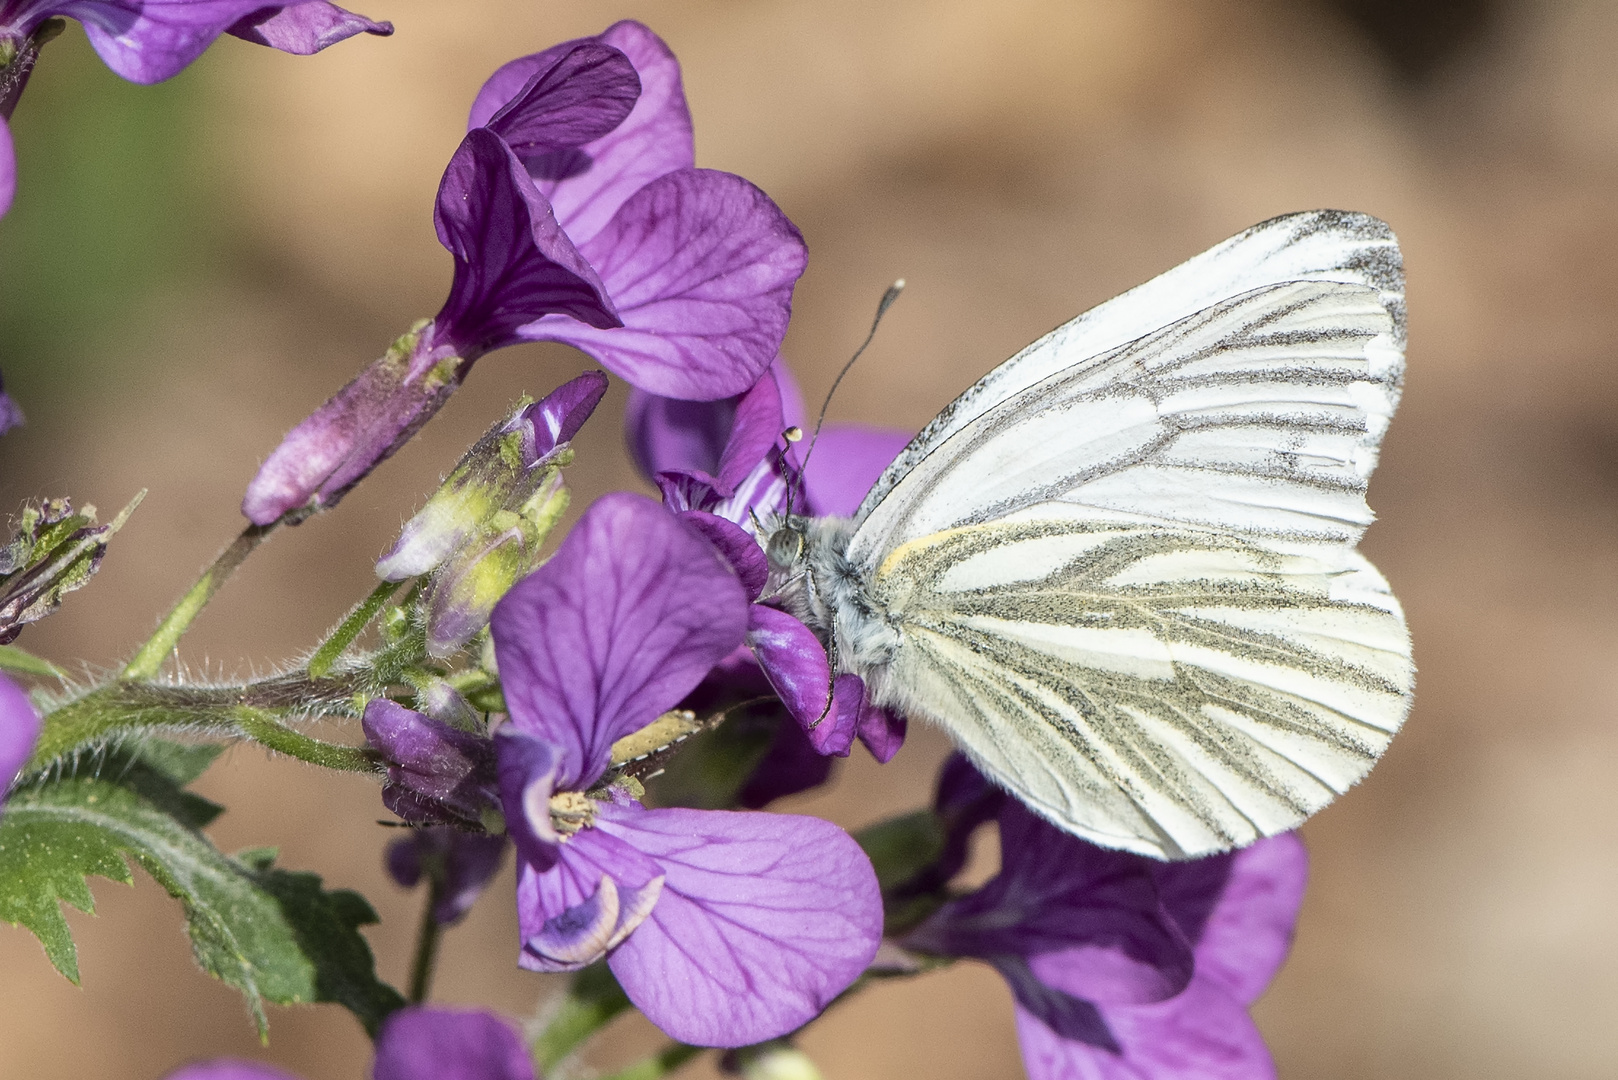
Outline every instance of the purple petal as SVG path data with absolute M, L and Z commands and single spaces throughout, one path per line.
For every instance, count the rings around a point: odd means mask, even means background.
M 388 36 L 395 30 L 390 22 L 376 22 L 326 2 L 310 2 L 260 10 L 232 24 L 227 32 L 242 39 L 297 55 L 311 55 L 360 33 Z
M 628 117 L 607 135 L 574 151 L 561 151 L 528 162 L 528 167 L 555 208 L 559 220 L 576 242 L 582 243 L 597 234 L 631 195 L 660 176 L 695 165 L 691 121 L 683 90 L 678 63 L 665 44 L 643 24 L 624 20 L 595 38 L 569 42 L 504 65 L 485 83 L 473 105 L 468 128 L 480 126 L 517 95 L 532 76 L 569 48 L 591 40 L 616 48 L 628 57 L 637 71 L 642 91 Z
M 649 480 L 666 471 L 694 471 L 716 476 L 721 472 L 721 458 L 735 428 L 737 409 L 743 395 L 701 402 L 662 397 L 631 387 L 626 407 L 625 430 L 629 451 L 642 475 Z M 782 414 L 781 427 L 805 424 L 801 397 L 795 381 L 784 363 L 778 356 L 768 371 L 777 386 Z
M 1198 978 L 1176 997 L 1154 1005 L 1105 1007 L 1098 1011 L 1112 1048 L 1095 1041 L 1062 1037 L 1021 1006 L 1016 1009 L 1017 1031 L 1029 1080 L 1272 1080 L 1275 1071 L 1264 1041 L 1242 1006 L 1217 986 Z
M 599 499 L 574 527 L 551 560 L 512 589 L 495 609 L 491 624 L 506 701 L 515 727 L 551 742 L 559 751 L 558 789 L 583 790 L 605 771 L 613 741 L 642 727 L 678 703 L 712 667 L 744 640 L 749 606 L 744 588 L 706 540 L 646 497 L 621 493 Z
M 686 169 L 660 177 L 630 197 L 602 230 L 578 248 L 600 275 L 624 325 L 618 329 L 599 329 L 563 315 L 549 315 L 521 328 L 526 340 L 556 340 L 577 346 L 636 387 L 667 397 L 711 399 L 742 393 L 758 379 L 774 358 L 786 329 L 793 286 L 806 265 L 806 250 L 798 230 L 763 192 L 739 177 L 709 170 Z
M 1000 874 L 980 890 L 946 905 L 908 936 L 907 943 L 926 952 L 991 959 L 1000 956 L 1024 956 L 1041 983 L 1071 996 L 1094 1002 L 1135 1004 L 1164 1000 L 1187 986 L 1194 966 L 1190 946 L 1162 907 L 1146 858 L 1101 848 L 1057 830 L 1011 800 L 1000 811 L 1002 866 Z
M 558 754 L 550 744 L 511 725 L 503 725 L 495 734 L 501 804 L 508 831 L 523 861 L 538 870 L 549 870 L 560 858 L 561 836 L 555 831 L 550 812 L 550 800 L 556 789 Z
M 832 707 L 832 677 L 824 648 L 809 628 L 791 615 L 773 608 L 755 604 L 751 608 L 746 640 L 775 691 L 799 725 L 806 731 L 820 752 L 845 756 L 854 736 L 854 716 L 837 713 Z
M 217 1059 L 184 1067 L 168 1075 L 164 1080 L 299 1080 L 297 1076 L 267 1065 L 233 1059 Z
M 608 380 L 602 372 L 589 371 L 553 390 L 543 399 L 523 411 L 522 421 L 532 426 L 534 441 L 531 448 L 525 447 L 528 468 L 560 446 L 570 441 L 594 412 L 608 388 Z
M 494 780 L 494 752 L 490 741 L 456 729 L 387 699 L 377 698 L 367 703 L 361 724 L 369 743 L 389 761 L 388 788 L 398 788 L 444 807 L 451 815 L 476 822 L 484 808 L 492 803 Z M 396 807 L 389 801 L 390 809 L 420 809 L 419 800 L 406 798 Z M 409 820 L 421 820 L 412 814 L 400 813 Z M 441 814 L 432 816 L 427 820 L 443 820 Z
M 390 843 L 385 852 L 385 865 L 391 877 L 404 888 L 412 888 L 420 882 L 424 874 L 440 878 L 439 897 L 434 909 L 434 918 L 442 926 L 454 925 L 463 918 L 498 871 L 505 847 L 505 838 L 445 827 L 411 829 L 408 835 Z
M 776 445 L 784 429 L 780 391 L 771 372 L 765 371 L 754 385 L 738 399 L 730 435 L 723 451 L 716 476 L 727 493 L 732 493 Z
M 412 350 L 407 357 L 394 349 L 370 365 L 288 434 L 257 471 L 243 498 L 242 513 L 257 525 L 267 525 L 287 515 L 302 516 L 336 504 L 351 488 L 410 439 L 432 417 L 458 387 L 466 371 L 465 363 L 454 363 L 454 352 L 430 347 L 431 327 L 413 339 L 406 338 Z
M 904 716 L 870 704 L 867 699 L 861 707 L 857 727 L 857 733 L 860 740 L 879 763 L 885 764 L 893 758 L 904 743 L 907 731 L 907 722 Z
M 767 582 L 769 572 L 768 561 L 762 549 L 754 537 L 726 519 L 701 511 L 686 511 L 679 514 L 679 518 L 704 536 L 725 559 L 747 590 L 750 599 L 756 599 Z
M 599 830 L 612 832 L 656 860 L 667 874 L 662 897 L 648 919 L 610 957 L 611 968 L 635 1006 L 673 1038 L 696 1045 L 741 1046 L 789 1033 L 816 1016 L 863 971 L 877 950 L 883 924 L 880 892 L 868 860 L 845 831 L 820 819 L 775 814 L 615 807 L 603 810 Z
M 1195 946 L 1197 977 L 1210 979 L 1247 1005 L 1261 995 L 1287 956 L 1307 880 L 1308 856 L 1298 835 L 1291 833 L 1260 840 L 1242 851 L 1200 860 L 1155 865 L 1154 872 L 1165 907 Z
M 853 425 L 829 425 L 820 432 L 805 471 L 804 483 L 811 512 L 819 516 L 852 516 L 874 483 L 913 437 L 902 431 Z
M 373 1080 L 535 1080 L 535 1070 L 522 1039 L 512 1025 L 492 1013 L 438 1009 L 413 1006 L 396 1011 L 385 1020 L 379 1034 L 372 1074 Z
M 738 805 L 748 809 L 760 809 L 777 799 L 808 790 L 825 783 L 830 775 L 832 765 L 831 758 L 818 752 L 800 727 L 788 717 L 783 716 L 770 747 L 738 794 Z
M 619 50 L 587 40 L 561 52 L 552 62 L 534 72 L 519 93 L 484 124 L 501 138 L 523 159 L 581 145 L 613 131 L 630 113 L 640 94 L 640 81 L 630 60 Z
M 300 53 L 312 52 L 361 32 L 391 34 L 391 24 L 375 23 L 321 2 L 269 6 L 255 0 L 143 0 L 138 5 L 110 0 L 84 0 L 49 5 L 53 11 L 71 15 L 83 22 L 91 44 L 109 68 L 122 77 L 136 83 L 153 83 L 171 77 L 190 64 L 227 29 L 251 40 Z M 304 8 L 318 9 L 285 18 L 286 11 Z
M 515 341 L 517 328 L 548 314 L 594 328 L 614 328 L 622 324 L 596 272 L 557 224 L 550 207 L 508 146 L 490 131 L 475 128 L 462 141 L 445 172 L 438 193 L 435 221 L 441 242 L 455 257 L 455 274 L 449 297 L 434 322 L 437 343 L 449 344 L 467 360 Z
M 586 827 L 568 839 L 555 866 L 546 872 L 524 865 L 519 876 L 517 903 L 523 946 L 518 965 L 536 971 L 575 971 L 599 959 L 641 925 L 658 902 L 664 886 L 662 866 L 631 844 L 598 828 Z

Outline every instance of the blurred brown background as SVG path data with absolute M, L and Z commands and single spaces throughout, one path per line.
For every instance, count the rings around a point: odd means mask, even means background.
M 1267 216 L 1320 205 L 1365 210 L 1393 223 L 1407 253 L 1411 330 L 1407 394 L 1370 493 L 1381 519 L 1364 544 L 1408 606 L 1421 674 L 1415 715 L 1371 780 L 1306 826 L 1315 872 L 1292 959 L 1257 1011 L 1285 1078 L 1596 1078 L 1618 1073 L 1618 667 L 1618 4 L 1561 0 L 1175 2 L 1171 0 L 693 0 L 608 4 L 540 0 L 364 0 L 365 13 L 397 21 L 393 40 L 359 39 L 303 60 L 226 39 L 188 72 L 154 89 L 124 85 L 98 65 L 77 29 L 50 47 L 16 116 L 22 188 L 0 231 L 0 366 L 30 425 L 0 441 L 0 506 L 64 493 L 111 511 L 143 486 L 151 491 L 92 586 L 21 642 L 61 662 L 115 663 L 237 528 L 241 487 L 281 434 L 444 296 L 450 261 L 433 239 L 430 202 L 477 85 L 499 62 L 631 16 L 649 22 L 683 59 L 702 165 L 741 172 L 768 190 L 804 230 L 812 255 L 786 349 L 814 401 L 859 338 L 882 287 L 903 275 L 910 289 L 833 407 L 833 417 L 915 427 L 997 361 L 1067 317 Z M 143 875 L 134 889 L 98 882 L 98 916 L 74 915 L 85 985 L 67 985 L 25 932 L 0 926 L 0 1077 L 154 1079 L 188 1058 L 224 1053 L 265 1056 L 315 1080 L 364 1076 L 369 1048 L 352 1019 L 335 1008 L 272 1011 L 272 1046 L 260 1052 L 236 994 L 193 970 L 176 907 Z M 489 357 L 432 427 L 332 513 L 277 537 L 224 592 L 184 644 L 189 664 L 218 674 L 263 670 L 311 644 L 371 583 L 370 563 L 461 450 L 522 390 L 542 392 L 585 365 L 566 348 L 522 347 Z M 375 787 L 235 748 L 200 783 L 230 810 L 214 830 L 224 848 L 280 843 L 284 861 L 370 895 L 384 918 L 370 933 L 384 975 L 402 981 L 419 901 L 382 877 Z M 1020 1076 L 1007 991 L 983 968 L 880 989 L 832 1013 L 805 1041 L 831 1080 Z M 437 996 L 529 1017 L 554 985 L 517 970 L 508 873 L 465 925 L 449 933 Z M 853 827 L 922 801 L 945 743 L 925 731 L 883 770 L 858 754 L 830 793 L 799 803 Z M 619 442 L 617 386 L 572 471 L 579 502 L 632 480 Z M 655 1042 L 633 1021 L 614 1028 L 590 1064 L 623 1063 Z

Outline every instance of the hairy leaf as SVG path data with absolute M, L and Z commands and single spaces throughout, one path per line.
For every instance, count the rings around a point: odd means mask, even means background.
M 0 817 L 0 919 L 27 927 L 38 937 L 52 963 L 70 980 L 78 982 L 76 950 L 59 902 L 90 913 L 95 905 L 86 878 L 94 874 L 129 885 L 132 859 L 182 903 L 195 958 L 203 969 L 242 991 L 262 1037 L 268 1029 L 263 1003 L 337 1002 L 351 1009 L 370 1032 L 402 1001 L 397 992 L 376 979 L 371 951 L 357 928 L 377 921 L 371 906 L 355 892 L 323 890 L 317 875 L 274 869 L 273 853 L 261 848 L 234 859 L 219 852 L 199 830 L 221 812 L 217 806 L 182 789 L 219 751 L 147 740 L 132 750 L 98 756 L 92 769 L 36 783 L 14 792 Z

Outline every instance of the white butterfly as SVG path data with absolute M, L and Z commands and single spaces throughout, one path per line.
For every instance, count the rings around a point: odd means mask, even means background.
M 1318 210 L 1267 221 L 1059 327 L 988 374 L 927 425 L 877 481 L 852 519 L 793 520 L 771 541 L 772 577 L 796 613 L 831 644 L 837 670 L 861 675 L 876 703 L 944 725 L 979 768 L 1057 826 L 1104 845 L 1174 860 L 1234 848 L 1293 827 L 1366 775 L 1410 709 L 1413 671 L 1406 621 L 1384 578 L 1353 548 L 1372 517 L 1363 495 L 1400 390 L 1405 332 L 1402 265 L 1396 241 L 1384 222 L 1359 214 Z

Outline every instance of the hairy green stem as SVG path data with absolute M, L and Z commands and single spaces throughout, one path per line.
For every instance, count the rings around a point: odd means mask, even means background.
M 306 667 L 311 678 L 321 678 L 327 675 L 343 652 L 360 634 L 401 586 L 402 582 L 383 581 L 366 598 L 353 608 L 341 623 L 316 650 Z
M 427 892 L 426 902 L 418 933 L 416 948 L 413 960 L 409 988 L 409 1001 L 413 1004 L 420 1004 L 427 998 L 437 957 L 442 928 L 435 916 L 436 908 L 442 896 L 443 885 L 439 875 L 435 874 L 430 877 L 430 886 Z
M 604 962 L 599 962 L 575 975 L 565 995 L 531 1049 L 534 1062 L 543 1076 L 610 1021 L 630 1008 L 631 1004 Z
M 0 670 L 6 670 L 26 675 L 57 678 L 65 678 L 65 673 L 48 661 L 11 645 L 0 645 Z
M 382 768 L 373 752 L 362 748 L 329 743 L 309 737 L 283 724 L 267 711 L 240 706 L 229 713 L 241 733 L 274 751 L 313 764 L 334 770 L 373 773 L 380 772 Z
M 602 1079 L 605 1080 L 658 1080 L 679 1068 L 704 1052 L 706 1048 L 692 1046 L 681 1043 L 670 1043 L 660 1051 Z
M 250 525 L 221 553 L 162 621 L 154 633 L 140 648 L 120 673 L 121 680 L 149 680 L 158 674 L 164 662 L 191 624 L 213 596 L 233 573 L 276 527 L 278 522 L 266 526 Z
M 243 684 L 220 686 L 189 686 L 117 681 L 90 691 L 54 709 L 45 715 L 43 728 L 28 767 L 31 772 L 84 747 L 99 746 L 130 732 L 160 732 L 197 736 L 232 737 L 243 734 L 235 710 L 243 707 L 270 715 L 355 715 L 354 695 L 361 685 L 353 676 L 312 681 L 298 672 Z

